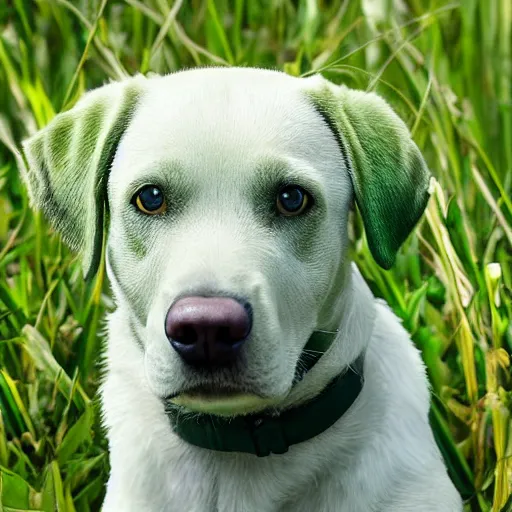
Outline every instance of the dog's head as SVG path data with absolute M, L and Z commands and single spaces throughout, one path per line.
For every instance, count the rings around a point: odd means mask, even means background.
M 156 395 L 195 408 L 218 412 L 227 404 L 232 413 L 256 410 L 278 401 L 289 392 L 300 353 L 315 329 L 335 329 L 339 320 L 333 310 L 334 299 L 342 293 L 347 274 L 348 214 L 354 198 L 360 210 L 373 256 L 383 268 L 391 267 L 398 249 L 421 216 L 428 199 L 429 172 L 405 125 L 380 97 L 334 85 L 319 76 L 302 79 L 267 70 L 207 68 L 147 79 L 141 76 L 104 86 L 87 94 L 73 109 L 61 114 L 23 145 L 29 165 L 25 178 L 34 205 L 42 209 L 72 248 L 82 251 L 85 274 L 93 277 L 99 265 L 104 229 L 108 230 L 107 254 L 108 272 L 118 306 L 133 320 L 128 328 L 141 346 L 149 386 Z

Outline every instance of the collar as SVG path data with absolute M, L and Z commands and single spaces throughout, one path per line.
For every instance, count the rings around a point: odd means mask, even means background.
M 256 455 L 260 457 L 287 452 L 290 446 L 306 441 L 322 433 L 335 423 L 354 403 L 363 387 L 363 374 L 364 352 L 343 372 L 334 378 L 319 395 L 304 404 L 284 411 L 276 416 L 264 411 L 259 413 L 228 418 L 206 414 L 186 414 L 178 407 L 174 407 L 168 412 L 173 430 L 181 439 L 195 446 L 223 452 L 242 452 Z M 302 379 L 331 345 L 336 333 L 315 330 L 302 352 L 295 374 L 294 385 Z

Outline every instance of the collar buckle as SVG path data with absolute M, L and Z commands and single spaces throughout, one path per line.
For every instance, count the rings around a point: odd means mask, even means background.
M 254 453 L 259 457 L 265 457 L 272 453 L 277 454 L 282 454 L 287 452 L 289 448 L 289 444 L 286 438 L 285 433 L 279 420 L 271 417 L 263 417 L 259 416 L 254 418 L 247 418 L 250 433 L 254 448 Z

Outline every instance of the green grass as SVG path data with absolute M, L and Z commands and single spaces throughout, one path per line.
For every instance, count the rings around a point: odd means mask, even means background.
M 98 382 L 103 312 L 112 306 L 103 272 L 90 284 L 82 282 L 79 259 L 68 251 L 39 214 L 30 211 L 13 156 L 22 138 L 46 124 L 55 113 L 72 105 L 86 89 L 138 72 L 164 73 L 186 67 L 208 65 L 276 67 L 296 76 L 320 71 L 331 80 L 384 95 L 408 124 L 438 182 L 425 216 L 402 249 L 395 267 L 388 272 L 379 269 L 370 256 L 358 214 L 353 219 L 354 256 L 375 294 L 386 299 L 410 331 L 426 362 L 433 389 L 432 423 L 457 485 L 468 495 L 466 511 L 512 510 L 512 444 L 510 356 L 512 349 L 512 199 L 512 3 L 508 0 L 465 0 L 460 3 L 437 0 L 403 0 L 403 9 L 393 9 L 389 0 L 373 2 L 381 6 L 379 16 L 371 16 L 368 1 L 258 0 L 168 2 L 164 0 L 36 0 L 3 0 L 0 9 L 0 510 L 99 511 L 108 472 L 108 453 L 95 396 Z

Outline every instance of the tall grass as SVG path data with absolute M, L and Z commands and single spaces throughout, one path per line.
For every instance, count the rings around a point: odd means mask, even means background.
M 358 214 L 353 220 L 354 257 L 376 295 L 385 298 L 401 318 L 423 355 L 432 384 L 433 398 L 431 421 L 455 482 L 468 501 L 465 510 L 484 511 L 512 510 L 512 440 L 510 358 L 512 347 L 512 199 L 512 2 L 508 0 L 465 0 L 459 3 L 439 0 L 368 1 L 274 0 L 198 0 L 169 2 L 165 0 L 3 0 L 0 9 L 0 510 L 99 511 L 109 467 L 107 447 L 100 425 L 96 396 L 103 313 L 112 306 L 103 272 L 91 283 L 83 283 L 78 259 L 66 249 L 39 213 L 31 212 L 20 180 L 14 155 L 21 139 L 47 124 L 56 113 L 72 105 L 86 89 L 139 72 L 165 73 L 187 67 L 203 65 L 276 67 L 297 76 L 320 72 L 331 80 L 382 94 L 407 122 L 438 181 L 425 216 L 402 250 L 393 271 L 383 271 L 372 261 Z

